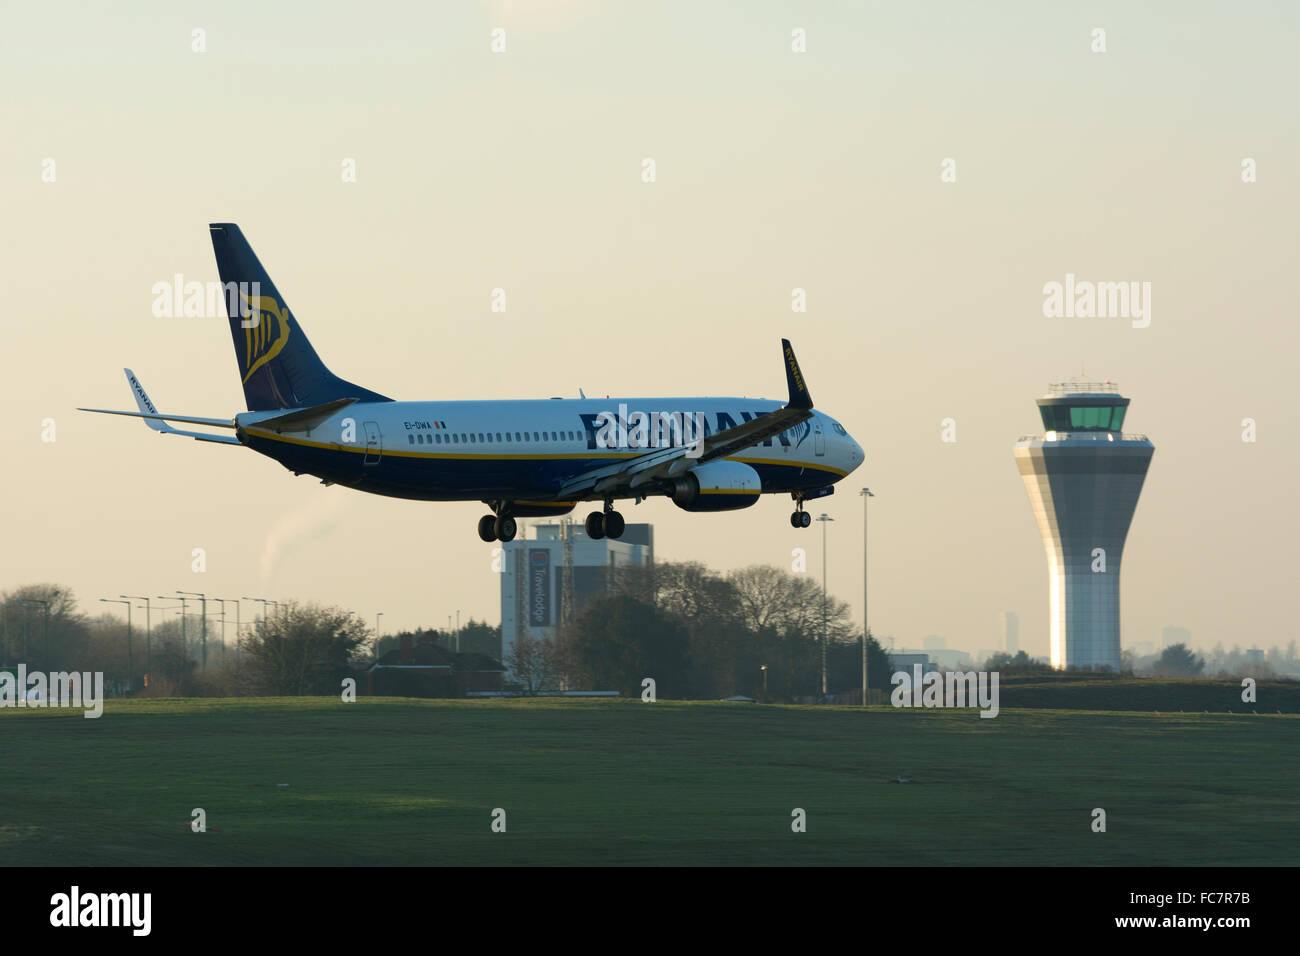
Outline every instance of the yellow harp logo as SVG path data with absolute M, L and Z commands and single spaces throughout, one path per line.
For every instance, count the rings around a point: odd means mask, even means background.
M 247 325 L 244 329 L 246 350 L 244 364 L 246 371 L 243 382 L 247 381 L 256 370 L 274 358 L 282 350 L 290 335 L 289 314 L 287 308 L 280 306 L 273 297 L 262 295 L 250 297 L 244 294 L 244 300 L 248 308 Z

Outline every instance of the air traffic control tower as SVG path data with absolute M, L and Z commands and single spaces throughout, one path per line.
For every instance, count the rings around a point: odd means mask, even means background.
M 1046 434 L 1022 437 L 1014 446 L 1014 454 L 1040 529 L 1048 559 L 1050 604 L 1050 659 L 1053 667 L 1120 670 L 1120 575 L 1123 547 L 1155 446 L 1145 436 L 1121 432 L 1129 402 L 1114 384 L 1069 382 L 1051 386 L 1047 395 L 1037 401 Z

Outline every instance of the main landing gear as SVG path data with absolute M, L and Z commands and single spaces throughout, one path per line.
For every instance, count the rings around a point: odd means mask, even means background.
M 806 528 L 810 526 L 812 520 L 810 513 L 804 511 L 804 503 L 801 497 L 796 497 L 796 510 L 791 514 L 790 519 L 792 527 L 797 528 Z
M 483 542 L 491 542 L 497 540 L 504 542 L 511 541 L 517 534 L 517 525 L 515 519 L 507 515 L 500 516 L 489 514 L 480 518 L 478 525 L 478 534 Z
M 613 510 L 612 499 L 606 499 L 603 512 L 591 512 L 585 520 L 585 531 L 589 539 L 596 540 L 607 537 L 611 539 L 619 539 L 625 531 L 625 522 L 623 516 L 618 512 Z

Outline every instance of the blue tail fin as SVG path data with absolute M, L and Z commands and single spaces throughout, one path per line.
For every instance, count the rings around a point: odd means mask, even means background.
M 226 289 L 226 306 L 248 410 L 304 408 L 347 397 L 363 401 L 387 401 L 391 399 L 338 378 L 323 364 L 237 225 L 229 223 L 209 224 L 221 282 Z

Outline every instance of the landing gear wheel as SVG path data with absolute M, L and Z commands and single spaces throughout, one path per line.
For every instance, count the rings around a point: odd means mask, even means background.
M 625 529 L 625 522 L 623 517 L 619 512 L 611 510 L 605 513 L 603 519 L 603 528 L 605 536 L 611 539 L 617 539 L 621 537 Z
M 509 516 L 496 517 L 494 529 L 496 538 L 503 542 L 509 542 L 516 536 L 517 526 L 515 519 Z
M 605 534 L 605 516 L 600 512 L 591 512 L 585 520 L 585 530 L 587 537 L 593 540 L 604 538 Z
M 497 535 L 495 530 L 497 519 L 494 515 L 489 514 L 482 517 L 478 523 L 478 533 L 481 539 L 485 542 L 490 542 L 496 540 Z
M 803 511 L 799 512 L 800 518 L 800 527 L 805 528 L 809 527 L 812 521 L 811 514 L 808 512 Z
M 791 526 L 794 528 L 801 528 L 802 526 L 801 518 L 802 512 L 796 511 L 791 513 L 790 520 Z

